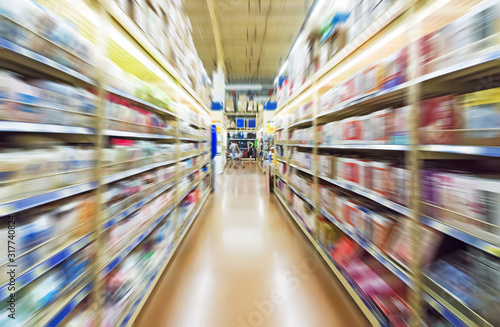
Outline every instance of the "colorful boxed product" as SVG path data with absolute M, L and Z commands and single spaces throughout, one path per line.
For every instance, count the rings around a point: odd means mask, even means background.
M 373 125 L 372 127 L 373 122 L 372 118 L 370 115 L 366 115 L 359 118 L 361 126 L 361 138 L 360 136 L 361 141 L 360 143 L 368 145 L 373 143 Z
M 407 207 L 409 206 L 410 192 L 410 172 L 408 169 L 397 167 L 392 167 L 391 171 L 392 181 L 389 198 L 393 201 Z
M 394 226 L 386 243 L 385 250 L 390 256 L 404 266 L 409 266 L 411 262 L 412 245 L 414 241 L 418 242 L 418 246 L 419 250 L 418 254 L 420 263 L 425 267 L 429 264 L 434 257 L 442 237 L 441 233 L 425 226 L 420 226 L 418 232 L 418 240 L 413 240 L 411 236 L 412 234 L 412 223 L 409 218 L 400 217 Z
M 348 200 L 344 202 L 344 221 L 346 226 L 354 230 L 357 225 L 361 215 L 361 211 L 357 205 L 353 202 L 352 202 Z
M 361 179 L 360 177 L 360 186 L 361 186 L 368 190 L 372 190 L 373 188 L 373 178 L 372 163 L 371 161 L 363 160 L 362 166 L 363 172 L 361 173 L 362 177 Z
M 421 144 L 456 144 L 460 142 L 459 140 L 460 134 L 451 130 L 461 129 L 462 123 L 459 113 L 459 109 L 455 94 L 436 98 L 434 98 L 422 101 L 420 107 L 420 122 L 419 133 Z
M 406 145 L 410 144 L 411 124 L 410 126 L 411 120 L 411 106 L 403 106 L 405 107 L 398 108 L 394 110 L 394 128 L 390 142 L 392 144 L 402 145 Z
M 481 310 L 484 304 L 480 302 L 482 289 L 480 287 L 480 283 L 470 266 L 469 260 L 469 254 L 461 250 L 438 260 L 431 265 L 429 269 L 428 274 L 432 279 L 452 294 L 463 303 L 473 310 L 477 311 Z
M 361 168 L 357 159 L 346 158 L 344 159 L 343 160 L 343 176 L 344 180 L 348 183 L 360 185 L 360 170 Z
M 460 102 L 462 110 L 463 122 L 463 128 L 470 131 L 466 131 L 462 138 L 463 144 L 470 145 L 477 145 L 500 146 L 500 88 L 495 88 L 473 93 L 466 94 L 460 97 Z
M 353 240 L 348 237 L 343 235 L 338 242 L 337 246 L 333 250 L 331 253 L 332 259 L 338 264 L 343 267 L 356 257 L 361 249 L 360 245 Z
M 406 82 L 407 58 L 407 47 L 404 47 L 388 57 L 384 62 L 385 70 L 385 77 L 383 83 L 383 89 L 389 89 L 397 86 L 402 84 Z
M 349 144 L 356 143 L 360 141 L 361 139 L 361 123 L 358 117 L 351 117 L 341 121 L 342 127 L 342 139 L 344 143 Z
M 373 92 L 380 90 L 383 84 L 385 77 L 385 72 L 384 65 L 380 63 L 376 64 L 372 65 L 364 70 L 363 73 L 364 86 L 362 90 L 363 91 L 357 94 L 365 94 Z
M 373 232 L 372 236 L 370 240 L 374 245 L 380 249 L 384 247 L 386 241 L 390 233 L 392 227 L 395 221 L 375 212 L 371 212 L 370 216 L 372 223 Z
M 391 326 L 398 327 L 403 327 L 409 325 L 409 319 L 411 312 L 411 308 L 401 298 L 396 295 L 388 296 L 387 297 L 375 295 L 371 298 L 377 306 L 388 320 Z
M 386 162 L 372 162 L 371 167 L 372 167 L 371 172 L 373 177 L 372 182 L 372 190 L 384 197 L 387 197 L 389 193 L 389 187 L 388 183 L 391 179 L 391 172 L 390 165 Z
M 325 155 L 319 155 L 318 157 L 320 174 L 326 177 L 334 179 L 336 178 L 336 158 L 335 156 Z
M 418 63 L 417 67 L 420 75 L 424 75 L 429 73 L 437 69 L 436 65 L 434 62 L 440 55 L 441 50 L 440 44 L 442 35 L 439 31 L 437 32 L 430 33 L 422 37 L 417 41 L 418 55 L 417 61 Z
M 373 136 L 373 142 L 377 144 L 388 144 L 390 139 L 392 136 L 394 128 L 394 124 L 393 109 L 385 109 L 376 112 L 371 115 L 372 119 L 372 126 L 373 130 L 372 134 Z

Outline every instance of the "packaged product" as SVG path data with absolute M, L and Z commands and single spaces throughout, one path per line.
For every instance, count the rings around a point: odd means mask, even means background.
M 336 158 L 335 156 L 325 155 L 320 155 L 318 156 L 319 164 L 319 168 L 320 174 L 326 177 L 334 179 L 336 178 L 336 172 L 335 174 L 336 164 Z
M 411 262 L 411 254 L 413 242 L 411 235 L 412 235 L 411 225 L 412 223 L 409 218 L 400 217 L 394 226 L 386 243 L 385 250 L 390 256 L 404 266 L 408 266 Z M 419 259 L 420 263 L 425 267 L 431 262 L 435 255 L 441 240 L 442 234 L 435 230 L 424 226 L 419 227 L 418 235 Z
M 460 134 L 452 130 L 462 129 L 462 120 L 459 114 L 459 108 L 455 94 L 441 97 L 435 98 L 422 101 L 420 107 L 421 111 L 420 116 L 420 122 L 419 133 L 422 144 L 460 144 Z
M 342 139 L 345 144 L 349 144 L 358 143 L 361 139 L 362 133 L 361 122 L 359 118 L 357 117 L 351 117 L 341 121 L 342 127 Z
M 367 115 L 359 117 L 361 128 L 361 141 L 360 143 L 368 145 L 373 143 L 373 126 L 372 128 L 373 121 L 371 116 L 370 115 Z
M 362 213 L 358 205 L 348 200 L 344 202 L 344 221 L 346 226 L 354 230 L 356 230 L 359 221 L 360 221 Z
M 379 194 L 380 196 L 384 197 L 388 196 L 390 185 L 389 187 L 388 182 L 391 178 L 391 171 L 389 163 L 385 162 L 372 162 L 371 165 L 372 168 L 371 171 L 373 179 L 372 180 L 372 190 Z
M 482 91 L 466 94 L 460 97 L 460 105 L 462 109 L 463 123 L 463 128 L 471 131 L 465 131 L 462 140 L 464 145 L 475 145 L 500 146 L 500 88 L 495 88 Z
M 317 223 L 318 237 L 320 241 L 327 250 L 331 249 L 340 236 L 341 234 L 337 227 L 335 229 L 334 225 L 325 218 L 321 219 L 318 219 Z
M 441 54 L 441 50 L 443 47 L 439 44 L 444 41 L 443 39 L 443 34 L 439 31 L 428 34 L 422 37 L 417 41 L 418 53 L 418 60 L 417 58 L 418 65 L 418 70 L 420 75 L 424 75 L 429 73 L 439 68 L 438 67 L 435 61 Z
M 337 196 L 336 199 L 336 204 L 334 210 L 334 215 L 337 220 L 341 222 L 344 222 L 345 220 L 344 216 L 345 212 L 345 206 L 346 198 L 342 196 Z
M 368 160 L 359 160 L 360 170 L 360 174 L 359 185 L 365 189 L 367 190 L 371 190 L 372 188 L 373 175 L 372 174 L 372 162 Z
M 385 77 L 385 71 L 384 66 L 381 62 L 376 64 L 372 65 L 365 69 L 363 73 L 364 86 L 362 92 L 358 95 L 365 94 L 375 92 L 382 88 Z
M 480 225 L 485 230 L 494 234 L 499 235 L 500 231 L 500 180 L 478 178 L 470 177 L 469 181 L 472 186 L 471 191 L 465 193 L 464 197 L 468 196 L 469 202 L 467 214 L 471 217 L 479 220 L 485 223 Z
M 385 78 L 383 82 L 383 89 L 389 89 L 397 86 L 402 84 L 406 82 L 407 58 L 407 47 L 402 48 L 390 56 L 384 61 L 385 71 Z
M 350 238 L 343 234 L 339 240 L 337 245 L 331 253 L 333 260 L 342 267 L 343 267 L 351 261 L 357 257 L 361 249 L 360 245 Z
M 486 319 L 489 322 L 493 325 L 497 325 L 500 321 L 498 314 L 498 310 L 500 290 L 500 286 L 499 284 L 500 278 L 499 274 L 500 270 L 500 263 L 498 259 L 480 250 L 471 249 L 468 251 L 470 254 L 470 258 L 473 258 L 473 267 L 474 275 L 481 283 L 480 287 L 482 288 L 480 302 L 488 304 L 483 306 L 481 313 Z
M 373 133 L 372 131 L 373 142 L 377 144 L 388 144 L 393 134 L 394 127 L 394 123 L 393 110 L 391 109 L 386 109 L 375 112 L 371 115 L 372 121 L 372 125 Z
M 376 295 L 372 296 L 372 299 L 376 305 L 381 311 L 388 320 L 391 326 L 407 326 L 409 323 L 409 318 L 411 314 L 411 309 L 405 301 L 400 297 L 394 294 L 386 297 Z
M 345 158 L 343 161 L 343 170 L 344 178 L 346 182 L 351 184 L 358 185 L 360 184 L 360 170 L 361 168 L 357 159 Z
M 370 215 L 370 218 L 372 222 L 372 228 L 373 232 L 372 236 L 370 240 L 375 246 L 381 249 L 385 246 L 385 243 L 390 233 L 392 227 L 395 221 L 382 215 L 372 211 Z
M 404 145 L 410 144 L 410 140 L 411 128 L 410 124 L 411 120 L 411 106 L 404 106 L 394 110 L 394 130 L 390 142 L 391 144 Z
M 391 167 L 391 186 L 389 194 L 389 199 L 404 206 L 409 206 L 409 201 L 410 195 L 409 197 L 410 187 L 410 171 L 404 168 L 398 167 Z
M 328 186 L 320 185 L 319 191 L 320 193 L 320 203 L 323 208 L 327 210 L 330 214 L 335 215 L 336 207 L 336 195 L 333 190 L 329 187 Z
M 481 295 L 482 290 L 481 290 L 479 281 L 470 266 L 467 253 L 462 250 L 460 250 L 432 263 L 429 269 L 428 273 L 431 278 L 463 303 L 473 310 L 480 311 L 480 309 L 487 304 L 480 303 Z

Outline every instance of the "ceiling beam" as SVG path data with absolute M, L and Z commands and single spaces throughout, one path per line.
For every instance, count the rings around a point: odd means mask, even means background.
M 217 68 L 225 72 L 224 55 L 221 32 L 220 27 L 215 0 L 207 0 L 207 5 L 209 13 L 213 31 L 215 42 L 217 54 Z

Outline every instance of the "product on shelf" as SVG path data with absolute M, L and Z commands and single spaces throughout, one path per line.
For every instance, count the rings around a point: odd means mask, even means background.
M 483 235 L 489 238 L 497 238 L 500 233 L 500 194 L 500 180 L 486 177 L 442 171 L 430 170 L 426 170 L 422 172 L 423 178 L 422 200 L 424 204 L 423 212 L 429 216 L 460 228 L 464 228 L 469 231 Z
M 84 127 L 93 127 L 95 123 L 94 117 L 96 110 L 96 97 L 92 92 L 65 84 L 39 79 L 25 79 L 20 75 L 4 70 L 0 70 L 0 120 L 40 123 Z
M 53 146 L 49 143 L 45 146 L 36 145 L 39 141 L 42 145 L 44 141 L 53 142 L 53 139 L 37 138 L 11 137 L 13 147 L 4 149 L 0 152 L 0 171 L 2 171 L 0 202 L 6 202 L 37 195 L 49 191 L 77 184 L 89 182 L 93 180 L 92 168 L 96 166 L 96 153 L 94 149 L 83 146 L 67 145 L 59 145 L 55 141 Z
M 41 317 L 42 310 L 89 281 L 88 274 L 90 267 L 90 260 L 94 254 L 95 248 L 90 244 L 48 271 L 16 292 L 16 311 L 15 318 L 17 323 L 24 324 L 36 323 Z M 2 300 L 0 306 L 2 313 L 0 316 L 0 323 L 6 326 L 11 324 L 12 318 L 8 317 L 9 312 L 8 308 L 9 304 L 6 300 Z
M 104 295 L 105 301 L 103 326 L 112 326 L 119 322 L 116 320 L 131 308 L 132 303 L 144 288 L 147 281 L 151 277 L 155 270 L 159 268 L 168 254 L 167 249 L 172 245 L 174 240 L 173 212 L 153 231 L 115 268 L 104 278 Z
M 95 73 L 94 66 L 96 62 L 96 53 L 95 46 L 80 35 L 77 29 L 63 19 L 48 11 L 36 3 L 28 0 L 17 0 L 15 1 L 3 1 L 0 5 L 0 37 L 7 40 L 38 53 L 61 64 L 73 69 L 85 75 L 93 77 Z

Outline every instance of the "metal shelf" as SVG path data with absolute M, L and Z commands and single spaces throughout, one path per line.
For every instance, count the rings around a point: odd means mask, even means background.
M 376 150 L 397 151 L 410 151 L 410 145 L 404 145 L 382 144 L 364 145 L 358 144 L 343 144 L 343 145 L 340 144 L 336 145 L 318 145 L 317 147 L 320 149 L 343 149 L 366 150 Z
M 88 282 L 85 286 L 81 288 L 76 292 L 72 293 L 76 295 L 71 297 L 71 298 L 46 325 L 52 327 L 59 326 L 63 321 L 77 306 L 80 303 L 90 294 L 94 287 L 93 282 Z
M 110 272 L 138 245 L 153 231 L 174 208 L 177 203 L 175 202 L 169 204 L 162 214 L 151 223 L 145 231 L 144 231 L 135 238 L 128 245 L 106 264 L 102 269 L 101 278 L 103 278 Z
M 500 147 L 491 147 L 471 146 L 449 145 L 422 145 L 418 148 L 422 151 L 448 153 L 469 155 L 480 156 L 496 157 L 500 157 Z
M 128 325 L 132 325 L 135 319 L 147 300 L 151 292 L 169 263 L 171 259 L 192 225 L 208 198 L 209 193 L 206 193 L 199 205 L 192 215 L 185 227 L 181 232 L 174 245 L 169 248 L 161 265 L 153 273 L 147 281 L 136 299 L 124 318 L 119 325 L 123 327 Z
M 306 173 L 310 175 L 314 175 L 314 172 L 306 168 L 303 168 L 295 164 L 289 163 L 288 164 L 288 165 L 294 168 Z
M 5 203 L 0 205 L 0 217 L 8 215 L 32 208 L 39 206 L 62 199 L 92 190 L 98 188 L 98 182 L 94 181 L 64 188 L 52 191 L 42 194 Z
M 374 313 L 369 301 L 366 299 L 346 277 L 347 277 L 339 268 L 332 259 L 330 255 L 322 248 L 310 233 L 306 227 L 301 223 L 301 219 L 297 217 L 295 213 L 287 204 L 280 194 L 275 194 L 285 209 L 286 209 L 295 222 L 319 253 L 344 287 L 373 326 L 380 326 L 381 324 L 375 313 Z
M 409 217 L 411 216 L 411 210 L 403 206 L 389 200 L 381 197 L 366 190 L 361 189 L 360 187 L 338 181 L 324 176 L 318 175 L 319 178 L 337 186 L 356 193 L 372 200 L 386 207 L 402 214 Z
M 43 261 L 34 267 L 23 273 L 18 277 L 16 279 L 16 291 L 18 291 L 44 274 L 48 271 L 80 250 L 92 242 L 95 238 L 95 234 L 91 233 L 74 242 L 49 258 Z M 10 284 L 6 284 L 0 287 L 0 301 L 2 301 L 9 297 L 11 292 L 8 289 Z
M 92 128 L 72 126 L 59 125 L 51 124 L 45 124 L 24 122 L 12 121 L 0 121 L 0 132 L 19 132 L 24 133 L 28 132 L 37 133 L 48 133 L 69 134 L 96 135 L 96 130 Z
M 413 283 L 409 274 L 401 267 L 390 259 L 374 246 L 336 219 L 329 213 L 323 208 L 319 208 L 320 213 L 339 228 L 343 233 L 347 235 L 351 238 L 376 259 L 407 285 L 413 289 Z
M 155 163 L 141 167 L 121 172 L 110 175 L 103 178 L 103 184 L 108 184 L 112 182 L 132 176 L 143 172 L 163 166 L 173 164 L 177 162 L 174 160 L 169 160 L 167 161 L 162 162 L 158 163 Z M 180 159 L 183 160 L 185 159 Z
M 140 133 L 121 131 L 110 130 L 106 130 L 102 133 L 107 136 L 118 137 L 138 138 L 151 139 L 169 139 L 174 140 L 177 138 L 176 137 L 168 135 L 152 134 L 144 133 Z
M 288 183 L 289 186 L 291 190 L 295 193 L 301 198 L 309 204 L 314 207 L 315 206 L 313 202 L 313 201 L 303 194 L 293 186 L 292 187 L 291 183 Z
M 10 41 L 0 38 L 0 57 L 15 61 L 24 65 L 36 68 L 50 68 L 71 78 L 90 85 L 94 86 L 98 85 L 95 80 L 76 71 L 52 60 L 35 52 L 20 46 Z
M 310 119 L 305 119 L 297 122 L 287 127 L 290 129 L 290 128 L 294 128 L 302 125 L 312 124 L 312 123 L 314 119 L 315 118 L 308 118 Z
M 175 185 L 174 183 L 170 183 L 170 184 L 157 191 L 145 198 L 135 203 L 108 220 L 103 224 L 102 228 L 103 232 L 119 222 L 127 217 L 134 212 L 139 209 L 143 206 Z
M 441 232 L 448 235 L 477 248 L 482 250 L 495 256 L 500 257 L 500 245 L 494 243 L 483 239 L 479 237 L 467 232 L 451 226 L 437 220 L 425 216 L 421 216 L 420 221 L 425 225 Z
M 147 108 L 148 109 L 161 113 L 180 118 L 182 119 L 182 118 L 167 109 L 159 107 L 159 106 L 152 104 L 146 101 L 134 96 L 110 86 L 107 86 L 103 88 L 108 92 L 141 105 Z

